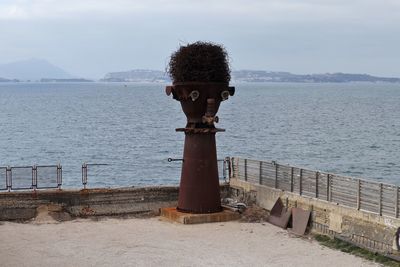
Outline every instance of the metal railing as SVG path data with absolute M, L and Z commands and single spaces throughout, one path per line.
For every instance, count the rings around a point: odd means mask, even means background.
M 36 165 L 32 166 L 14 166 L 0 167 L 0 180 L 3 181 L 0 190 L 5 191 L 34 189 L 32 190 L 40 189 L 61 188 L 62 182 L 62 169 L 61 165 Z
M 227 157 L 223 159 L 217 159 L 219 180 L 222 180 L 227 183 L 230 176 L 230 157 Z M 184 160 L 181 158 L 168 158 L 167 161 L 170 162 L 181 162 Z
M 85 190 L 87 188 L 88 180 L 88 169 L 90 169 L 89 167 L 103 166 L 107 166 L 110 164 L 106 164 L 88 163 L 83 163 L 82 166 L 82 183 Z
M 232 170 L 232 176 L 240 180 L 262 185 L 298 194 L 303 196 L 320 199 L 341 205 L 382 215 L 399 218 L 399 186 L 371 181 L 362 179 L 300 168 L 284 164 L 279 164 L 275 161 L 262 161 L 238 158 L 231 158 Z

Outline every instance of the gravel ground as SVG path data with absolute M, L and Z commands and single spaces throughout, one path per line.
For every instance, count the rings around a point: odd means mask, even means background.
M 158 217 L 148 218 L 113 219 L 109 218 L 96 221 L 88 219 L 80 219 L 59 223 L 52 221 L 50 217 L 42 217 L 42 219 L 27 223 L 0 223 L 0 266 L 54 266 L 58 267 L 67 266 L 298 266 L 379 266 L 379 265 L 342 252 L 323 247 L 316 241 L 310 239 L 294 237 L 286 231 L 267 223 L 255 223 L 235 222 L 217 223 L 194 225 L 183 225 L 163 220 Z

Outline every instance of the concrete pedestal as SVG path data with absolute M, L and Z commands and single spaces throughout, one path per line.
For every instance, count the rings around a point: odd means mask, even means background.
M 220 212 L 203 214 L 199 214 L 185 213 L 179 211 L 174 207 L 168 208 L 160 208 L 160 216 L 168 219 L 172 221 L 184 224 L 197 224 L 202 223 L 223 222 L 230 221 L 239 219 L 241 217 L 239 213 L 226 209 L 224 209 Z

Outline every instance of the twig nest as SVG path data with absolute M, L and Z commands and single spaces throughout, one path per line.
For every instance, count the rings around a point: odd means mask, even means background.
M 215 82 L 228 84 L 231 78 L 229 64 L 228 55 L 224 47 L 220 45 L 208 42 L 203 42 L 199 41 L 194 43 L 182 46 L 175 52 L 171 56 L 167 71 L 173 82 L 173 83 L 186 82 Z

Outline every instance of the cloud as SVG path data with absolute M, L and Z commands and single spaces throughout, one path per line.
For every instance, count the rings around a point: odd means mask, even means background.
M 6 5 L 0 6 L 0 19 L 8 20 L 17 19 L 24 19 L 28 18 L 28 15 L 25 10 L 18 5 L 14 5 Z
M 134 68 L 162 68 L 165 60 L 178 44 L 200 40 L 209 40 L 224 44 L 229 50 L 236 68 L 256 68 L 274 70 L 286 70 L 299 73 L 336 71 L 367 72 L 374 74 L 388 74 L 400 76 L 398 62 L 399 54 L 397 46 L 400 40 L 400 0 L 201 0 L 18 0 L 0 0 L 0 35 L 7 37 L 2 39 L 0 63 L 33 56 L 47 59 L 74 72 L 94 77 L 102 75 L 107 71 Z
M 200 14 L 238 20 L 251 18 L 263 21 L 286 21 L 303 20 L 307 21 L 330 20 L 365 20 L 369 19 L 376 20 L 400 20 L 400 1 L 394 0 L 355 0 L 351 1 L 337 0 L 301 0 L 221 0 L 217 1 L 209 0 L 143 0 L 139 1 L 125 0 L 38 0 L 17 0 L 15 1 L 7 1 L 0 3 L 0 19 L 7 20 L 48 19 L 75 19 L 81 17 L 97 18 L 139 15 L 158 15 L 183 16 L 191 14 L 196 16 Z

